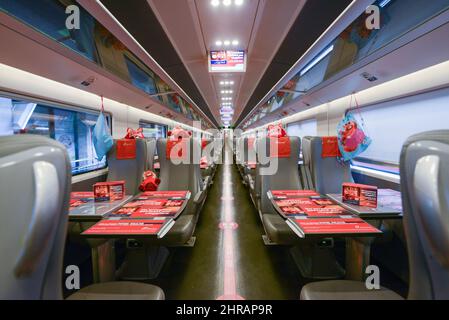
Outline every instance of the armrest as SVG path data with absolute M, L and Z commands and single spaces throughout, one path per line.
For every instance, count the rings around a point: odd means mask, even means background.
M 211 176 L 206 176 L 204 179 L 203 183 L 202 190 L 206 190 L 208 186 L 209 188 L 211 181 Z
M 207 191 L 203 190 L 199 192 L 195 195 L 193 202 L 197 205 L 201 204 L 205 198 L 206 194 L 206 192 Z

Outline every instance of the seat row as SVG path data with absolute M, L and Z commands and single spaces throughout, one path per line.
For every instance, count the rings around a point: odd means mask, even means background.
M 322 157 L 323 137 L 306 136 L 302 140 L 298 137 L 289 137 L 290 157 L 276 157 L 275 161 L 269 154 L 270 147 L 276 138 L 264 137 L 255 138 L 247 137 L 237 138 L 235 155 L 237 166 L 244 182 L 248 187 L 252 201 L 258 211 L 266 233 L 264 240 L 271 244 L 290 245 L 298 242 L 298 238 L 275 211 L 267 194 L 269 190 L 316 190 L 319 194 L 337 193 L 341 192 L 341 186 L 343 182 L 353 182 L 349 164 L 338 161 L 337 157 Z M 276 168 L 268 174 L 262 174 L 261 170 L 266 170 L 272 163 L 277 163 Z M 258 153 L 257 150 L 261 150 L 263 154 Z
M 404 227 L 410 270 L 408 299 L 449 299 L 449 293 L 449 166 L 449 130 L 423 133 L 410 137 L 403 145 L 400 162 L 400 172 Z M 243 180 L 248 184 L 251 196 L 259 213 L 266 232 L 267 243 L 284 244 L 293 245 L 298 239 L 294 237 L 284 221 L 275 214 L 266 196 L 268 190 L 314 189 L 323 194 L 341 192 L 341 183 L 352 180 L 349 164 L 340 163 L 335 157 L 323 157 L 322 137 L 305 137 L 302 141 L 303 162 L 299 162 L 300 138 L 290 136 L 291 158 L 279 158 L 279 171 L 267 176 L 260 175 L 260 171 L 264 166 L 260 164 L 258 152 L 265 145 L 270 143 L 270 138 L 259 138 L 254 141 L 247 138 L 236 138 L 236 158 Z M 368 287 L 364 281 L 332 280 L 330 281 L 315 281 L 302 287 L 300 298 L 304 300 L 320 300 L 324 299 L 347 300 L 374 299 L 403 299 L 396 293 L 383 287 L 373 289 Z M 257 159 L 254 165 L 249 162 L 253 159 Z
M 3 285 L 0 291 L 0 299 L 62 299 L 63 260 L 67 237 L 81 239 L 80 234 L 93 223 L 84 222 L 69 222 L 69 203 L 71 191 L 71 164 L 66 148 L 53 140 L 44 137 L 29 135 L 0 137 L 0 192 L 1 204 L 0 225 L 7 226 L 0 235 L 2 245 L 0 249 L 6 260 L 0 280 Z M 141 251 L 153 246 L 162 247 L 193 245 L 195 227 L 215 171 L 216 165 L 207 165 L 208 174 L 202 174 L 199 163 L 193 161 L 193 149 L 201 145 L 198 139 L 189 138 L 190 160 L 177 164 L 169 160 L 167 154 L 168 139 L 150 140 L 136 139 L 136 155 L 131 159 L 118 159 L 116 148 L 117 140 L 107 156 L 108 164 L 108 172 L 107 181 L 125 180 L 127 194 L 134 196 L 140 193 L 139 187 L 144 171 L 153 169 L 156 150 L 160 164 L 160 191 L 190 191 L 192 196 L 184 212 L 166 236 L 161 239 L 147 241 L 143 238 Z M 155 286 L 138 282 L 118 281 L 94 284 L 77 291 L 69 299 L 164 299 L 163 291 Z M 139 254 L 134 250 L 128 250 L 124 264 L 128 265 L 120 279 L 136 280 L 150 271 L 150 259 L 155 258 Z M 108 240 L 97 240 L 89 239 L 85 241 L 92 247 L 100 246 Z M 221 150 L 216 150 L 214 157 L 219 157 Z

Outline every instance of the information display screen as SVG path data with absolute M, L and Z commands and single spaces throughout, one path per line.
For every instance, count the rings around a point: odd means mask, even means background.
M 209 51 L 209 72 L 246 72 L 246 52 L 243 50 L 218 50 L 214 51 Z

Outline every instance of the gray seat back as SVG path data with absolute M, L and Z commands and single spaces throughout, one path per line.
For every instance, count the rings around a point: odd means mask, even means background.
M 404 216 L 404 227 L 407 241 L 410 272 L 410 278 L 409 299 L 449 299 L 449 130 L 430 132 L 416 135 L 408 139 L 402 150 L 400 165 L 400 169 Z
M 71 184 L 71 164 L 65 147 L 57 142 L 44 137 L 29 135 L 0 137 L 0 251 L 2 255 L 1 261 L 0 286 L 0 299 L 62 299 L 62 289 L 61 285 L 68 210 Z
M 118 160 L 117 156 L 116 148 L 117 144 L 117 140 L 115 140 L 113 146 L 107 155 L 109 172 L 108 173 L 107 181 L 119 181 L 123 180 L 126 181 L 126 193 L 130 195 L 135 195 L 139 193 L 139 186 L 142 181 L 143 175 L 148 165 L 148 156 L 147 147 L 148 149 L 147 141 L 143 139 L 136 139 L 136 159 Z
M 202 150 L 202 157 L 206 157 L 207 161 L 207 162 L 209 165 L 213 165 L 217 161 L 216 159 L 216 155 L 217 151 L 213 148 L 212 147 L 214 144 L 214 140 L 210 138 L 206 138 L 203 140 L 207 141 L 207 144 L 205 148 L 203 149 Z M 201 145 L 203 142 L 204 141 L 201 141 Z
M 244 151 L 243 146 L 244 138 L 239 137 L 235 139 L 235 147 L 236 157 L 236 161 L 238 165 L 243 165 L 244 161 Z
M 254 162 L 253 163 L 257 161 L 257 157 L 255 148 L 252 142 L 256 140 L 248 137 L 244 137 L 242 143 L 244 144 L 241 147 L 243 151 L 243 155 L 241 155 L 241 157 L 242 163 L 247 164 L 250 162 Z
M 194 159 L 194 151 L 201 153 L 201 145 L 199 139 L 190 138 L 188 143 L 189 147 L 189 163 L 184 163 L 176 164 L 166 156 L 167 144 L 167 139 L 159 139 L 157 142 L 157 148 L 161 167 L 160 168 L 160 177 L 161 182 L 159 186 L 159 190 L 164 191 L 180 191 L 189 190 L 192 194 L 193 198 L 201 189 L 202 181 L 201 171 L 199 161 L 199 159 Z
M 310 172 L 310 179 L 307 176 L 303 179 L 308 179 L 311 180 L 312 185 L 316 191 L 322 194 L 335 193 L 340 193 L 343 182 L 353 182 L 353 179 L 349 163 L 342 163 L 338 161 L 336 157 L 332 157 L 322 158 L 322 137 L 314 137 L 308 136 L 303 138 L 302 142 L 303 144 L 303 155 L 305 171 L 306 175 Z
M 156 144 L 157 142 L 155 138 L 148 138 L 146 139 L 147 143 L 147 159 L 145 171 L 152 170 L 150 171 L 154 171 L 154 161 L 156 153 Z
M 256 177 L 255 186 L 256 192 L 260 197 L 260 209 L 262 213 L 274 213 L 274 210 L 270 201 L 266 193 L 271 190 L 298 190 L 303 188 L 300 179 L 298 167 L 300 148 L 301 141 L 299 137 L 290 137 L 290 149 L 291 153 L 289 158 L 277 158 L 278 163 L 278 167 L 273 175 L 262 175 L 261 170 L 268 167 L 270 164 L 261 164 L 261 151 L 266 150 L 265 158 L 270 155 L 270 138 L 267 137 L 257 138 L 257 147 L 258 159 L 256 167 Z M 274 160 L 272 157 L 270 161 Z

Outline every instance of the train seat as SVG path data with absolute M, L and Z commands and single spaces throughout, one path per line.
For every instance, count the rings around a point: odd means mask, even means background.
M 136 139 L 136 155 L 135 159 L 127 159 L 125 160 L 117 159 L 117 140 L 114 141 L 114 144 L 107 156 L 109 172 L 108 173 L 107 181 L 118 181 L 122 180 L 126 181 L 125 187 L 126 189 L 126 193 L 132 195 L 136 195 L 140 193 L 139 186 L 142 181 L 143 174 L 148 167 L 148 144 L 146 140 L 142 139 Z
M 270 241 L 279 244 L 292 244 L 298 242 L 298 238 L 281 217 L 275 212 L 270 200 L 268 198 L 267 192 L 271 190 L 290 190 L 303 189 L 299 176 L 298 165 L 301 140 L 297 137 L 290 137 L 290 151 L 291 153 L 289 158 L 278 158 L 278 167 L 272 175 L 262 175 L 261 171 L 267 168 L 269 164 L 260 165 L 260 154 L 258 154 L 259 159 L 256 168 L 256 172 L 254 194 L 259 205 L 259 211 L 265 230 Z M 257 140 L 257 151 L 266 150 L 269 152 L 270 138 L 264 137 Z
M 13 199 L 22 194 L 31 195 L 20 201 L 2 201 L 2 213 L 0 219 L 1 225 L 9 225 L 5 232 L 0 233 L 3 256 L 0 295 L 1 299 L 53 300 L 62 299 L 63 259 L 67 229 L 69 200 L 71 187 L 71 167 L 69 158 L 65 147 L 57 142 L 44 137 L 29 135 L 0 137 L 0 181 L 16 181 L 21 183 L 0 184 L 0 198 L 5 199 Z M 115 294 L 121 299 L 164 299 L 164 292 L 158 287 L 144 284 L 115 282 L 109 284 L 93 285 L 80 290 L 69 298 L 100 299 Z
M 310 185 L 307 187 L 310 189 L 314 189 L 321 194 L 340 193 L 341 189 L 342 183 L 347 182 L 353 182 L 353 180 L 349 163 L 343 163 L 338 161 L 337 157 L 323 157 L 322 152 L 322 144 L 323 138 L 307 136 L 302 139 L 304 164 L 304 171 L 305 176 L 303 176 L 304 181 L 308 181 Z
M 211 146 L 211 144 L 215 144 L 213 139 L 205 139 L 206 145 L 209 146 L 202 150 L 202 155 L 204 159 L 205 156 L 208 166 L 207 168 L 201 170 L 203 178 L 209 176 L 213 178 L 216 172 L 217 166 L 217 158 L 218 150 L 214 149 L 210 150 Z
M 164 300 L 165 298 L 164 292 L 158 287 L 153 285 L 135 282 L 122 281 L 120 282 L 111 282 L 101 283 L 85 287 L 81 290 L 67 298 L 67 300 Z
M 345 280 L 329 280 L 331 281 L 314 282 L 306 285 L 301 292 L 300 300 L 305 300 L 402 300 L 401 296 L 390 290 L 383 287 L 377 290 L 368 290 L 364 282 Z
M 449 186 L 449 130 L 423 133 L 410 137 L 403 146 L 400 163 L 400 169 L 404 216 L 404 227 L 407 243 L 407 249 L 409 257 L 410 278 L 408 298 L 421 300 L 434 299 L 449 299 L 449 198 L 448 194 Z M 366 298 L 373 299 L 390 299 L 399 298 L 399 296 L 385 289 L 368 291 L 363 282 L 345 281 L 327 281 L 319 283 L 312 283 L 304 286 L 301 292 L 301 299 L 350 299 L 354 300 Z
M 249 189 L 254 189 L 256 171 L 254 167 L 257 166 L 257 157 L 256 144 L 257 138 L 249 137 L 245 137 L 243 140 L 243 164 L 241 168 L 244 181 L 251 188 Z
M 147 140 L 146 138 L 147 144 L 147 159 L 145 171 L 151 170 L 149 171 L 154 171 L 155 168 L 154 167 L 156 152 L 156 146 L 157 140 L 154 138 L 148 138 Z
M 200 154 L 196 158 L 193 152 L 201 152 L 200 140 L 192 138 L 187 139 L 189 151 L 187 157 L 191 157 L 183 160 L 179 159 L 180 163 L 176 163 L 167 156 L 167 151 L 168 139 L 162 138 L 157 140 L 157 149 L 161 166 L 159 177 L 161 181 L 158 190 L 163 191 L 191 191 L 191 197 L 182 215 L 177 219 L 175 224 L 162 239 L 142 239 L 137 242 L 142 245 L 135 247 L 134 245 L 128 248 L 125 259 L 119 271 L 119 278 L 126 280 L 143 280 L 156 278 L 159 274 L 169 254 L 167 247 L 175 247 L 190 246 L 194 244 L 194 240 L 193 236 L 202 206 L 207 196 L 207 192 L 210 176 L 203 180 L 201 173 L 200 164 L 195 160 Z

